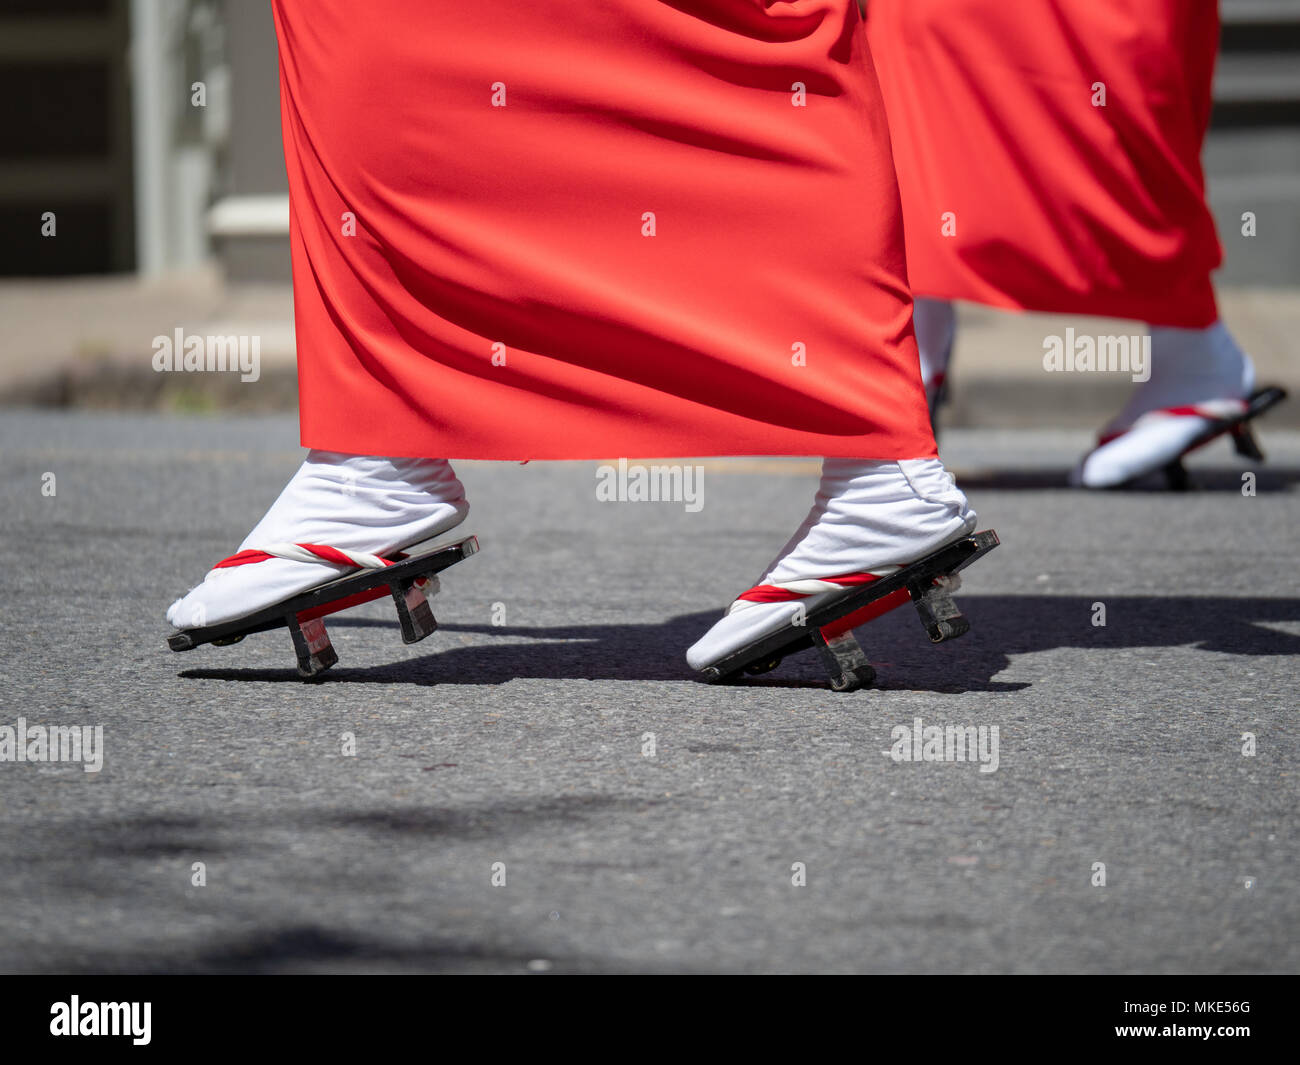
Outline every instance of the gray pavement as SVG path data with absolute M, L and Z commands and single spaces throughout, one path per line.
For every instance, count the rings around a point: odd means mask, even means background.
M 435 607 L 443 629 L 419 645 L 401 645 L 389 608 L 373 603 L 330 624 L 342 660 L 318 686 L 298 683 L 283 631 L 180 655 L 165 649 L 164 606 L 236 546 L 300 461 L 293 420 L 286 416 L 199 419 L 0 410 L 0 725 L 102 725 L 105 755 L 99 774 L 72 764 L 0 762 L 0 971 L 901 972 L 1295 972 L 1300 958 L 1296 809 L 1300 434 L 1265 425 L 1256 496 L 1241 495 L 1241 464 L 1220 444 L 1197 459 L 1203 491 L 1082 494 L 1060 487 L 1086 432 L 950 432 L 943 451 L 1004 546 L 968 571 L 961 601 L 974 629 L 964 640 L 932 648 L 908 610 L 861 630 L 882 688 L 836 696 L 810 653 L 747 685 L 718 689 L 693 680 L 681 652 L 782 543 L 809 504 L 816 466 L 805 459 L 708 462 L 704 505 L 596 502 L 594 463 L 460 464 L 483 552 L 447 573 Z M 924 724 L 999 727 L 999 767 L 890 760 L 891 729 Z M 42 495 L 42 474 L 56 474 L 56 495 Z M 1243 756 L 1243 733 L 1255 734 L 1258 753 Z M 794 863 L 805 863 L 806 886 L 792 885 Z

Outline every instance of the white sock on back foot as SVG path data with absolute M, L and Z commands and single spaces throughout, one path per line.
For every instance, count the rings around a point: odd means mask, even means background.
M 913 317 L 922 379 L 932 412 L 946 378 L 955 338 L 956 318 L 954 305 L 949 301 L 918 297 L 914 299 Z
M 1114 437 L 1085 456 L 1072 474 L 1071 482 L 1088 487 L 1112 487 L 1161 468 L 1176 459 L 1212 422 L 1212 418 L 1186 414 L 1172 415 L 1161 413 L 1172 408 L 1205 407 L 1210 414 L 1222 416 L 1234 413 L 1234 402 L 1248 397 L 1254 388 L 1254 366 L 1220 321 L 1205 329 L 1151 328 L 1151 375 L 1137 386 L 1123 410 L 1102 430 L 1102 438 Z
M 1204 329 L 1151 327 L 1151 372 L 1148 380 L 1138 384 L 1125 407 L 1103 431 L 1103 435 L 1128 430 L 1142 414 L 1162 409 L 1189 406 L 1212 400 L 1244 398 L 1254 389 L 1254 365 L 1220 321 Z

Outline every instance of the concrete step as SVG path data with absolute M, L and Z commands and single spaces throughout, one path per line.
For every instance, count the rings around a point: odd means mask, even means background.
M 1300 3 L 1295 0 L 1221 0 L 1221 18 L 1225 27 L 1266 24 L 1291 25 L 1300 25 Z

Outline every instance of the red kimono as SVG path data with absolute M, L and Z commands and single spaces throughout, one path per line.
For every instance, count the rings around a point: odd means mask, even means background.
M 915 294 L 1020 309 L 1114 316 L 1185 328 L 1204 328 L 1218 318 L 1209 274 L 1222 259 L 1214 223 L 1206 203 L 1200 153 L 1208 122 L 1219 27 L 1216 0 L 869 0 L 867 25 L 889 118 L 903 201 L 910 277 Z
M 281 106 L 291 206 L 303 445 L 361 454 L 519 460 L 764 453 L 891 459 L 934 456 L 911 327 L 899 203 L 884 113 L 855 0 L 557 0 L 436 3 L 418 0 L 274 0 L 281 64 Z

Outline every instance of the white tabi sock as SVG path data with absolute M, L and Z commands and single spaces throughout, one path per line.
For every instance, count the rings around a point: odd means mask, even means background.
M 976 514 L 938 459 L 875 461 L 825 458 L 822 477 L 814 504 L 803 523 L 756 583 L 799 589 L 799 582 L 860 573 L 884 575 L 975 529 Z M 687 651 L 688 664 L 697 670 L 788 624 L 801 608 L 800 601 L 766 603 L 736 600 L 723 618 Z
M 1072 483 L 1088 487 L 1112 487 L 1161 468 L 1183 454 L 1194 439 L 1218 417 L 1230 416 L 1244 408 L 1244 400 L 1254 388 L 1254 366 L 1220 321 L 1204 329 L 1151 327 L 1151 377 L 1137 387 L 1123 410 L 1103 429 L 1099 446 L 1083 458 L 1071 477 Z
M 463 487 L 446 460 L 355 456 L 314 449 L 269 510 L 240 546 L 240 551 L 258 549 L 274 543 L 306 543 L 382 555 L 434 537 L 458 525 L 469 511 Z M 261 562 L 210 570 L 203 582 L 169 607 L 166 619 L 176 628 L 200 627 L 237 619 L 354 570 L 343 565 L 272 558 Z

